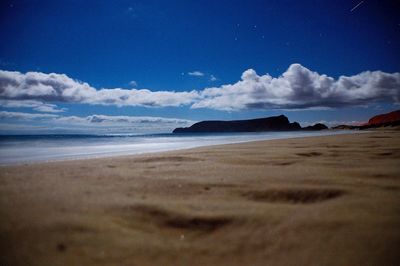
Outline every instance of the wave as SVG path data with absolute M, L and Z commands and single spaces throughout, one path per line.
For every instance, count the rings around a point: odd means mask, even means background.
M 177 150 L 205 146 L 263 140 L 279 139 L 312 136 L 339 134 L 352 132 L 353 131 L 342 131 L 300 132 L 273 132 L 251 133 L 221 133 L 203 134 L 199 133 L 191 134 L 174 134 L 168 133 L 146 134 L 108 134 L 96 135 L 82 134 L 76 135 L 68 134 L 46 135 L 6 135 L 0 136 L 0 165 L 42 162 L 46 161 L 63 160 L 104 157 L 120 155 L 128 155 Z

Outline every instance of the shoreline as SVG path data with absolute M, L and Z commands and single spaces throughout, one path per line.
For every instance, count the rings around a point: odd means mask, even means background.
M 234 142 L 225 143 L 207 144 L 199 144 L 201 145 L 186 148 L 184 147 L 167 149 L 159 151 L 140 152 L 128 151 L 119 151 L 99 154 L 87 155 L 77 155 L 69 157 L 64 157 L 57 159 L 57 158 L 48 160 L 44 160 L 31 161 L 23 161 L 8 163 L 4 163 L 0 162 L 0 167 L 15 166 L 29 165 L 33 165 L 45 163 L 54 163 L 66 161 L 93 160 L 108 158 L 120 157 L 141 156 L 149 155 L 168 152 L 181 151 L 189 150 L 198 148 L 209 147 L 224 145 L 236 144 L 254 142 L 258 142 L 289 139 L 298 138 L 308 138 L 324 136 L 344 135 L 351 134 L 368 133 L 372 131 L 361 131 L 339 130 L 325 130 L 327 131 L 311 132 L 307 132 L 305 133 L 316 134 L 320 133 L 320 135 L 303 136 L 299 136 L 281 137 L 268 139 L 248 140 L 238 140 Z
M 374 131 L 364 134 L 349 134 L 261 141 L 210 146 L 151 154 L 0 167 L 0 265 L 164 265 L 227 265 L 231 266 L 248 265 L 394 265 L 398 263 L 400 211 L 400 165 L 400 131 Z

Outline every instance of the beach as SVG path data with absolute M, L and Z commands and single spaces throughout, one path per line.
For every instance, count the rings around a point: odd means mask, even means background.
M 400 130 L 376 130 L 365 133 L 273 140 L 220 145 L 151 154 L 30 164 L 0 167 L 0 265 L 219 265 L 398 265 L 400 244 Z

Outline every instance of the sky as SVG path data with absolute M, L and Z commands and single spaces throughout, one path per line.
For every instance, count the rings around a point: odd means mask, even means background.
M 128 1 L 88 1 L 68 0 L 50 1 L 28 0 L 12 1 L 2 0 L 0 4 L 0 134 L 119 133 L 170 132 L 174 127 L 187 126 L 202 120 L 225 120 L 257 118 L 284 114 L 292 121 L 300 122 L 303 126 L 319 122 L 329 125 L 363 123 L 373 115 L 400 109 L 400 5 L 398 1 L 360 0 L 337 1 L 251 0 L 156 1 L 152 0 Z

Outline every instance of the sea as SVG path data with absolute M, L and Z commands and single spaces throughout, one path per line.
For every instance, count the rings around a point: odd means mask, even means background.
M 131 155 L 151 153 L 185 149 L 206 146 L 264 140 L 283 139 L 302 137 L 321 136 L 355 132 L 346 130 L 338 131 L 327 130 L 325 131 L 310 132 L 304 131 L 274 132 L 250 133 L 220 133 L 206 134 L 202 133 L 194 134 L 185 133 L 181 134 L 166 133 L 150 134 L 117 134 L 95 135 L 64 135 L 60 134 L 54 135 L 4 135 L 0 136 L 0 165 L 28 164 L 42 162 L 107 157 L 125 155 Z

